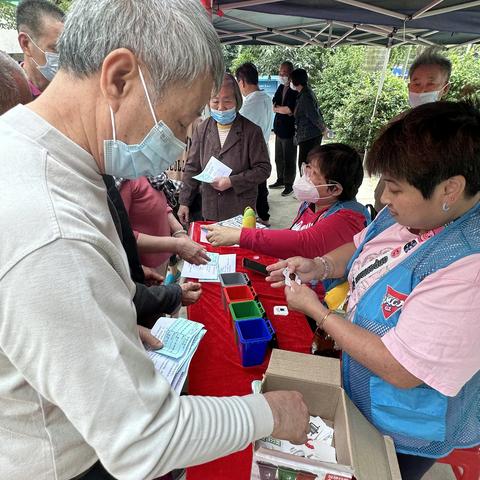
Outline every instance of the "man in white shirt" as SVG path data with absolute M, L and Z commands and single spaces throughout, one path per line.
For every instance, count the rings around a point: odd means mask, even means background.
M 258 72 L 256 66 L 252 63 L 248 62 L 243 64 L 236 69 L 235 76 L 239 85 L 243 97 L 243 103 L 239 113 L 243 116 L 257 125 L 261 128 L 268 149 L 269 142 L 273 121 L 273 111 L 271 105 L 272 101 L 268 94 L 259 88 L 258 83 Z M 259 183 L 256 210 L 260 221 L 269 227 L 269 219 L 268 190 L 266 181 L 260 184 Z
M 44 93 L 28 106 L 19 105 L 0 117 L 0 225 L 0 446 L 0 470 L 2 479 L 21 480 L 32 477 L 44 480 L 99 479 L 152 479 L 172 469 L 205 462 L 246 447 L 253 440 L 269 434 L 301 443 L 306 440 L 308 412 L 299 393 L 280 392 L 229 398 L 177 397 L 164 378 L 155 371 L 139 340 L 132 298 L 135 291 L 124 252 L 109 211 L 103 173 L 133 178 L 167 168 L 175 159 L 185 137 L 185 129 L 207 102 L 212 89 L 218 89 L 223 77 L 222 51 L 212 26 L 196 0 L 129 0 L 127 9 L 124 0 L 77 0 L 72 6 L 59 42 L 60 70 Z

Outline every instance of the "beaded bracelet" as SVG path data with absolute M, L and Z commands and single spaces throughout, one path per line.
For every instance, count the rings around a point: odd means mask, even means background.
M 326 258 L 322 256 L 323 257 L 316 257 L 315 260 L 317 260 L 317 259 L 322 263 L 324 270 L 322 277 L 318 280 L 323 281 L 328 278 L 329 278 L 330 274 L 332 273 L 331 270 L 330 264 L 327 262 Z

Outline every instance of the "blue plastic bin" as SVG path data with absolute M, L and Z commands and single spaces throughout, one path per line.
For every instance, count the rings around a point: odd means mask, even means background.
M 248 367 L 262 364 L 265 358 L 266 352 L 269 344 L 272 339 L 274 331 L 269 320 L 264 318 L 256 318 L 235 322 L 235 327 L 238 338 L 238 345 L 242 366 Z

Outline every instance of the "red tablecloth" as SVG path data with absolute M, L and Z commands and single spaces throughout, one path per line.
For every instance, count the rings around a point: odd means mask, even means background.
M 222 305 L 220 284 L 216 283 L 203 282 L 203 296 L 198 303 L 188 308 L 188 318 L 205 324 L 207 331 L 193 359 L 189 371 L 189 393 L 194 395 L 225 396 L 251 394 L 251 382 L 255 379 L 261 379 L 268 365 L 268 357 L 261 366 L 245 368 L 241 365 L 238 351 L 235 343 L 231 320 Z M 235 247 L 212 248 L 209 244 L 206 249 L 222 254 L 229 253 L 236 253 L 237 271 L 247 272 L 258 295 L 277 334 L 279 348 L 304 353 L 310 352 L 313 335 L 304 315 L 292 312 L 287 316 L 273 316 L 273 307 L 277 305 L 286 305 L 283 289 L 273 289 L 261 275 L 245 270 L 242 266 L 242 258 L 247 257 L 264 264 L 274 263 L 277 259 L 269 256 L 259 255 L 252 251 Z M 246 480 L 250 478 L 252 451 L 251 446 L 243 451 L 206 464 L 187 469 L 187 480 Z M 191 232 L 192 239 L 200 241 L 200 224 L 194 222 Z

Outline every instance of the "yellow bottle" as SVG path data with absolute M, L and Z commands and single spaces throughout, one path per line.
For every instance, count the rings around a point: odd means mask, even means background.
M 326 293 L 324 300 L 330 310 L 336 310 L 343 307 L 348 295 L 349 289 L 349 285 L 348 281 L 346 281 L 332 289 Z
M 255 228 L 256 226 L 256 215 L 254 210 L 250 207 L 246 207 L 243 214 L 242 223 L 242 227 L 245 228 Z

